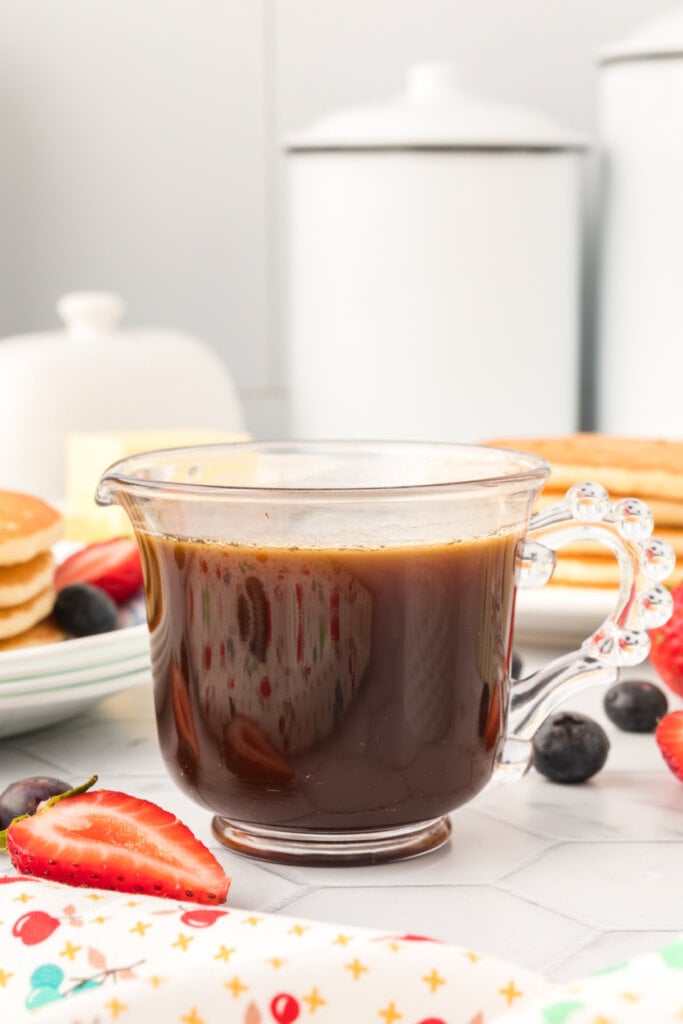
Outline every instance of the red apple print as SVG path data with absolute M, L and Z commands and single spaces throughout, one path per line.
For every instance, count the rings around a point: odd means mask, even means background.
M 280 993 L 274 997 L 270 1004 L 270 1011 L 277 1024 L 290 1024 L 297 1019 L 300 1013 L 300 1007 L 298 1001 L 291 995 L 287 993 Z
M 447 1024 L 444 1020 L 440 1018 L 428 1018 L 419 1022 L 419 1024 Z M 477 1024 L 477 1019 L 476 1019 L 470 1024 Z
M 181 921 L 186 925 L 198 928 L 202 928 L 210 926 L 218 919 L 228 913 L 227 911 L 212 909 L 191 909 L 182 914 Z
M 14 936 L 20 938 L 23 943 L 29 945 L 37 944 L 47 939 L 60 924 L 59 920 L 42 911 L 29 911 L 16 921 L 12 930 Z

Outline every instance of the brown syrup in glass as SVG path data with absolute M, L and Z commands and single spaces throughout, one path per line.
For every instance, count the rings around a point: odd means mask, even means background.
M 178 786 L 210 809 L 236 821 L 294 829 L 330 831 L 392 827 L 435 818 L 470 800 L 490 780 L 505 713 L 512 618 L 515 535 L 433 546 L 347 550 L 251 548 L 142 535 L 139 539 L 145 572 L 159 741 L 167 764 Z

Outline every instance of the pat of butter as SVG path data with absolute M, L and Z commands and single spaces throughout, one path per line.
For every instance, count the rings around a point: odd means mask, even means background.
M 65 446 L 66 476 L 65 487 L 64 538 L 90 543 L 118 536 L 131 536 L 132 530 L 127 515 L 120 507 L 100 507 L 96 505 L 94 495 L 101 476 L 108 467 L 118 461 L 139 453 L 161 449 L 217 443 L 229 443 L 249 440 L 249 435 L 208 430 L 191 429 L 187 430 L 168 430 L 71 433 L 67 436 Z

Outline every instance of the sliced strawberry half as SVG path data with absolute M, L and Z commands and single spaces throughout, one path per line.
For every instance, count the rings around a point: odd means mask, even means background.
M 655 738 L 664 759 L 674 775 L 683 781 L 683 709 L 667 713 L 659 722 L 655 734 Z
M 55 800 L 31 817 L 15 819 L 6 832 L 7 849 L 12 863 L 19 872 L 67 884 L 173 898 L 205 904 L 217 904 L 225 901 L 230 882 L 219 862 L 180 820 L 154 803 L 119 792 L 107 790 L 94 790 Z
M 100 588 L 108 593 L 110 597 L 120 605 L 135 594 L 143 586 L 143 576 L 141 560 L 137 544 L 132 538 L 116 538 L 111 540 L 91 544 L 74 553 L 58 566 L 55 572 L 55 586 L 58 591 L 69 584 L 86 583 Z

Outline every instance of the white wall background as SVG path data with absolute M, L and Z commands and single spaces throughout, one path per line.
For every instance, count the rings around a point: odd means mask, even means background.
M 598 48 L 670 8 L 672 0 L 48 0 L 0 0 L 0 336 L 56 327 L 54 305 L 61 292 L 84 289 L 115 290 L 126 298 L 129 325 L 155 324 L 183 329 L 207 339 L 225 358 L 238 382 L 252 433 L 271 437 L 287 433 L 287 397 L 282 386 L 279 239 L 282 222 L 282 140 L 320 114 L 359 101 L 382 99 L 400 89 L 407 65 L 426 58 L 456 62 L 468 87 L 483 95 L 538 107 L 594 138 L 595 55 Z

